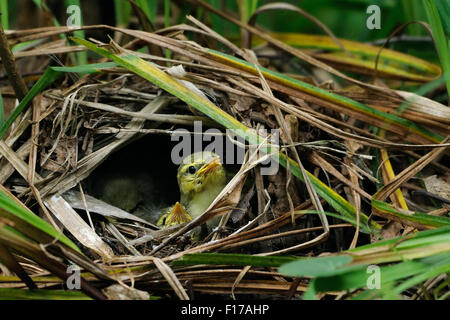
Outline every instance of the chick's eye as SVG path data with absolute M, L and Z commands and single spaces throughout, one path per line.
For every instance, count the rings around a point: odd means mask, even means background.
M 190 166 L 188 169 L 188 171 L 190 174 L 194 174 L 196 172 L 196 168 L 194 166 Z

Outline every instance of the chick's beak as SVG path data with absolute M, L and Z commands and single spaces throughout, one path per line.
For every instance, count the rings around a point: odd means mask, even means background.
M 218 156 L 217 156 L 202 166 L 198 171 L 198 175 L 207 175 L 211 172 L 215 170 L 217 167 L 221 167 L 222 165 L 220 161 L 220 157 Z

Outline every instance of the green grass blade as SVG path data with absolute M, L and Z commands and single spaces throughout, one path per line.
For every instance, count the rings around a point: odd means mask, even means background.
M 93 300 L 89 297 L 83 293 L 79 291 L 71 290 L 55 290 L 43 289 L 29 290 L 10 288 L 0 288 L 0 300 Z
M 20 205 L 12 199 L 2 190 L 0 190 L 0 216 L 12 220 L 16 220 L 16 224 L 15 228 L 20 229 L 26 230 L 28 224 L 38 229 L 61 242 L 76 251 L 80 253 L 80 249 L 68 238 L 64 235 L 59 232 L 55 229 L 48 223 L 27 209 L 26 209 Z
M 308 259 L 293 261 L 281 266 L 279 270 L 282 274 L 294 277 L 315 276 L 314 283 L 314 291 L 321 292 L 346 290 L 366 287 L 368 279 L 371 273 L 367 267 L 372 263 L 368 263 L 357 265 L 347 265 L 353 258 L 346 256 L 332 256 L 330 257 L 319 257 Z M 430 255 L 426 257 L 402 262 L 392 265 L 380 267 L 380 273 L 381 277 L 380 282 L 381 287 L 384 291 L 383 294 L 392 298 L 414 285 L 433 277 L 439 274 L 450 271 L 450 253 L 448 249 L 446 252 Z M 389 284 L 412 276 L 413 278 L 396 287 L 388 285 Z
M 419 1 L 401 0 L 403 12 L 405 17 L 405 21 L 422 21 L 425 19 L 422 5 Z M 408 34 L 412 36 L 420 36 L 424 35 L 425 30 L 420 25 L 416 24 L 410 24 L 407 29 Z
M 382 289 L 385 284 L 395 281 L 401 280 L 411 276 L 422 274 L 426 274 L 429 269 L 442 264 L 444 262 L 448 261 L 450 254 L 446 253 L 429 257 L 427 258 L 403 262 L 388 266 L 384 266 L 380 267 L 381 280 L 380 283 Z M 367 285 L 367 281 L 370 274 L 365 266 L 360 266 L 360 268 L 349 268 L 346 270 L 341 270 L 341 273 L 335 275 L 323 277 L 319 277 L 315 279 L 315 289 L 321 292 L 346 290 L 358 288 L 365 288 Z M 450 271 L 447 264 L 446 266 L 448 271 Z
M 102 63 L 97 63 L 81 65 L 70 67 L 49 67 L 53 70 L 59 72 L 69 73 L 88 74 L 96 73 L 100 72 L 105 69 L 113 68 L 118 67 L 118 64 L 113 62 L 106 62 Z
M 24 98 L 14 110 L 3 125 L 1 126 L 0 131 L 0 139 L 4 137 L 5 133 L 15 120 L 25 109 L 35 96 L 37 95 L 49 85 L 55 81 L 60 75 L 60 72 L 55 71 L 51 68 L 48 68 L 37 82 L 27 94 Z
M 318 300 L 316 288 L 315 290 L 315 279 L 312 279 L 309 284 L 307 291 L 304 294 L 302 298 L 304 299 L 302 300 Z
M 444 30 L 447 37 L 448 39 L 450 36 L 450 2 L 447 0 L 443 1 L 436 1 L 435 4 L 438 11 L 441 19 L 440 19 L 443 25 Z
M 374 243 L 358 247 L 347 252 L 351 253 L 356 253 L 361 256 L 366 250 L 366 252 L 375 251 L 379 252 L 380 248 L 384 246 L 391 247 L 396 246 L 400 248 L 417 248 L 425 245 L 430 243 L 430 239 L 441 239 L 441 237 L 450 237 L 450 226 L 445 226 L 435 229 L 422 231 L 417 233 L 415 233 L 407 238 L 403 237 L 398 237 L 386 240 L 379 241 Z M 439 242 L 432 242 L 435 243 L 441 243 Z M 414 243 L 414 246 L 411 244 Z
M 448 10 L 449 5 L 448 1 L 444 1 L 424 0 L 424 4 L 430 26 L 433 34 L 442 68 L 444 75 L 448 75 L 450 72 L 450 51 L 449 38 L 445 34 L 444 29 L 439 12 L 437 8 L 436 3 L 441 2 L 440 6 L 447 8 L 441 13 L 446 16 L 448 14 L 449 8 Z M 446 80 L 446 86 L 448 95 L 450 96 L 450 80 Z M 445 26 L 448 26 L 448 22 L 447 20 Z
M 9 19 L 8 4 L 8 0 L 1 0 L 0 3 L 1 23 L 4 30 L 10 29 L 9 28 Z
M 242 22 L 247 23 L 253 14 L 256 9 L 258 5 L 258 0 L 238 0 L 237 2 L 240 14 L 240 19 Z
M 147 16 L 150 21 L 154 24 L 156 20 L 156 16 L 158 7 L 158 1 L 156 0 L 135 0 L 138 5 L 144 12 Z
M 384 202 L 372 199 L 372 207 L 383 214 L 385 216 L 391 216 L 425 226 L 432 227 L 450 226 L 450 218 L 443 216 L 438 216 L 430 215 L 425 213 L 415 212 L 407 211 L 409 212 L 403 212 Z
M 128 26 L 130 22 L 131 12 L 131 6 L 129 2 L 124 0 L 114 0 L 115 15 L 115 19 L 116 25 L 126 27 Z
M 4 107 L 3 100 L 1 92 L 0 93 L 0 127 L 3 126 L 5 120 L 4 119 L 5 115 L 4 111 L 5 111 Z
M 211 21 L 212 27 L 213 30 L 222 35 L 224 34 L 224 30 L 223 19 L 214 14 L 210 14 Z M 221 4 L 221 1 L 219 0 L 208 0 L 209 3 L 214 7 L 219 9 Z
M 267 256 L 262 256 L 243 254 L 212 253 L 194 253 L 192 254 L 185 254 L 180 258 L 172 262 L 173 266 L 192 265 L 202 264 L 213 265 L 225 265 L 248 266 L 271 267 L 278 267 L 283 264 L 298 259 L 295 257 Z
M 164 20 L 165 26 L 166 28 L 170 26 L 170 19 L 171 7 L 170 9 L 171 1 L 169 0 L 164 0 Z
M 169 0 L 164 0 L 164 18 L 165 26 L 166 28 L 170 27 L 170 7 L 171 1 Z M 170 50 L 166 49 L 165 51 L 165 55 L 166 59 L 170 59 L 171 58 L 171 54 Z M 169 62 L 168 65 L 170 65 Z

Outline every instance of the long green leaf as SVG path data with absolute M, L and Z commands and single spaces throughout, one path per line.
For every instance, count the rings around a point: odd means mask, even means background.
M 17 203 L 13 200 L 2 190 L 0 190 L 0 217 L 4 217 L 12 220 L 10 215 L 12 215 L 26 224 L 29 224 L 38 229 L 42 231 L 73 249 L 80 253 L 80 249 L 68 238 L 64 235 L 59 232 L 48 223 L 30 211 L 26 209 Z M 24 226 L 24 231 L 28 227 Z M 15 227 L 19 228 L 19 224 Z
M 347 55 L 334 40 L 327 36 L 291 33 L 270 33 L 272 37 L 294 47 L 308 49 L 316 49 L 322 51 L 327 51 L 331 53 L 320 53 L 315 55 L 316 58 L 326 61 L 337 63 L 343 67 L 351 67 L 351 70 L 362 74 L 373 73 L 375 69 L 375 61 L 381 47 L 379 47 L 344 39 L 339 39 L 339 41 L 352 56 Z M 407 80 L 424 82 L 432 80 L 442 74 L 439 66 L 413 56 L 385 48 L 381 52 L 377 69 L 378 75 L 403 79 Z M 253 45 L 257 45 L 263 42 L 255 36 Z
M 330 273 L 334 275 L 336 271 L 343 266 L 347 265 L 352 261 L 352 257 L 347 255 L 339 255 L 341 256 L 336 256 L 320 257 L 312 259 L 303 259 L 290 262 L 285 264 L 279 268 L 279 272 L 286 275 L 295 277 L 300 276 L 306 276 L 310 277 L 325 276 L 329 275 Z M 357 268 L 361 268 L 358 265 Z
M 43 75 L 38 81 L 26 95 L 12 113 L 0 129 L 0 139 L 2 139 L 8 129 L 12 124 L 16 118 L 20 115 L 32 100 L 33 98 L 43 90 L 50 84 L 54 82 L 60 75 L 60 73 L 55 71 L 51 68 L 48 68 Z
M 29 290 L 9 288 L 0 288 L 0 300 L 93 300 L 83 293 L 79 291 L 71 290 L 53 290 L 45 289 Z
M 436 216 L 418 212 L 402 212 L 398 209 L 394 208 L 393 206 L 381 201 L 375 199 L 371 199 L 372 207 L 387 216 L 391 216 L 425 226 L 433 227 L 450 226 L 450 218 L 443 216 Z
M 158 1 L 156 0 L 136 0 L 136 2 L 139 6 L 144 12 L 147 16 L 150 21 L 154 24 L 155 23 L 158 5 Z
M 434 39 L 437 49 L 440 61 L 444 75 L 448 75 L 450 72 L 450 42 L 449 38 L 445 36 L 444 28 L 440 17 L 439 12 L 435 3 L 439 2 L 440 0 L 436 1 L 432 0 L 424 0 L 424 4 L 427 15 L 432 31 Z M 446 84 L 447 90 L 448 95 L 450 96 L 450 80 L 447 80 Z M 442 14 L 447 14 L 449 5 L 448 1 L 441 1 L 443 2 L 447 2 L 447 10 Z M 446 25 L 448 25 L 448 21 L 446 21 Z

